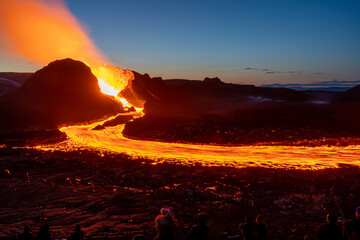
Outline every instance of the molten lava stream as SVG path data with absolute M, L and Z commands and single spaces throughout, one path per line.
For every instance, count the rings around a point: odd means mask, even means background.
M 318 169 L 333 167 L 338 167 L 339 163 L 356 165 L 360 167 L 360 146 L 336 147 L 305 147 L 283 146 L 221 146 L 188 144 L 170 143 L 151 141 L 128 139 L 122 135 L 124 125 L 109 127 L 99 131 L 90 130 L 100 123 L 95 123 L 87 125 L 72 126 L 59 129 L 68 135 L 68 141 L 59 144 L 48 146 L 39 146 L 38 148 L 45 150 L 63 150 L 67 151 L 82 148 L 99 151 L 109 151 L 115 153 L 126 153 L 131 155 L 144 157 L 152 159 L 156 162 L 170 162 L 191 165 L 198 163 L 208 166 L 225 166 L 240 167 L 257 166 L 279 168 Z

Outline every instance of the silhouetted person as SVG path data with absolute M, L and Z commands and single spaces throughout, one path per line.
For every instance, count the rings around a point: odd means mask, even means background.
M 191 229 L 187 238 L 187 240 L 208 240 L 209 238 L 209 228 L 207 225 L 207 217 L 205 213 L 199 213 L 196 217 L 196 225 L 194 225 Z
M 36 240 L 51 240 L 49 232 L 49 226 L 50 225 L 46 224 L 42 226 L 41 225 L 40 230 L 36 237 Z
M 84 237 L 83 230 L 82 232 L 80 226 L 78 223 L 75 227 L 75 229 L 74 233 L 71 234 L 70 240 L 82 240 L 86 239 Z
M 337 225 L 336 224 L 337 220 L 337 216 L 334 214 L 328 214 L 326 218 L 327 224 L 322 225 L 319 229 L 318 236 L 319 240 L 342 240 L 342 228 Z
M 175 240 L 176 238 L 177 228 L 173 218 L 173 216 L 170 210 L 168 209 L 161 209 L 161 214 L 156 217 L 154 224 L 157 232 L 157 237 L 156 235 L 155 239 L 160 240 Z
M 356 210 L 356 217 L 350 221 L 344 224 L 344 239 L 347 240 L 360 240 L 360 207 L 357 207 Z
M 265 239 L 266 237 L 266 226 L 263 222 L 262 220 L 262 216 L 260 215 L 258 215 L 256 219 L 257 235 L 257 239 Z
M 245 222 L 244 224 L 240 224 L 239 228 L 244 240 L 252 240 L 256 239 L 258 235 L 257 233 L 257 229 L 256 225 L 252 222 L 252 218 L 248 216 L 248 217 L 245 218 Z
M 28 227 L 27 224 L 24 228 L 23 234 L 22 232 L 20 235 L 19 240 L 33 240 L 35 239 L 31 232 L 30 231 L 29 225 Z

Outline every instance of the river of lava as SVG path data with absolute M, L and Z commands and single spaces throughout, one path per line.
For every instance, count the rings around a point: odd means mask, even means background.
M 122 135 L 124 124 L 112 127 L 107 127 L 102 130 L 90 130 L 103 122 L 98 122 L 91 124 L 66 127 L 59 129 L 68 136 L 67 140 L 61 143 L 57 144 L 35 147 L 44 150 L 54 150 L 69 151 L 87 149 L 101 152 L 106 151 L 114 153 L 125 153 L 136 157 L 147 158 L 153 160 L 154 164 L 165 162 L 180 164 L 191 165 L 200 164 L 206 166 L 252 167 L 288 168 L 303 169 L 318 169 L 338 167 L 342 164 L 348 164 L 360 166 L 360 146 L 350 146 L 342 147 L 334 146 L 308 147 L 286 146 L 227 146 L 205 145 L 174 143 L 130 139 Z

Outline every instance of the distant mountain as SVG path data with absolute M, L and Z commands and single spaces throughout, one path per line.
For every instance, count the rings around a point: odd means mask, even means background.
M 300 91 L 331 91 L 342 92 L 346 91 L 359 84 L 360 84 L 360 80 L 358 81 L 341 81 L 334 79 L 336 80 L 330 81 L 316 82 L 300 84 L 281 84 L 277 83 L 273 84 L 261 85 L 261 87 L 280 88 L 288 88 Z
M 55 61 L 33 74 L 21 87 L 16 89 L 1 97 L 0 98 L 0 126 L 34 125 L 49 124 L 61 124 L 88 121 L 104 117 L 105 115 L 114 114 L 123 110 L 121 106 L 111 97 L 101 93 L 97 79 L 92 73 L 89 67 L 81 62 L 69 59 Z
M 1 96 L 21 86 L 33 73 L 22 73 L 4 72 L 0 72 L 0 96 Z
M 151 114 L 164 114 L 197 115 L 205 112 L 221 110 L 231 108 L 236 108 L 240 106 L 265 102 L 280 101 L 301 102 L 309 100 L 309 96 L 301 92 L 290 89 L 276 88 L 264 88 L 251 85 L 241 85 L 224 83 L 218 78 L 206 78 L 202 81 L 198 80 L 170 79 L 162 80 L 159 78 L 155 80 L 148 77 L 147 80 L 148 84 L 139 84 L 150 91 L 154 97 L 148 98 L 145 104 L 145 112 Z
M 34 73 L 30 73 L 24 72 L 25 73 L 18 72 L 0 72 L 0 78 L 7 79 L 16 82 L 21 85 Z
M 22 85 L 14 81 L 8 79 L 2 78 L 0 78 L 0 96 L 1 96 L 21 86 Z
M 338 95 L 334 98 L 333 102 L 360 102 L 360 85 L 358 85 Z

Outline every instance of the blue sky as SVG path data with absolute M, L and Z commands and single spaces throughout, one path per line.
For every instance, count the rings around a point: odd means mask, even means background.
M 335 79 L 342 81 L 353 81 L 360 80 L 360 1 L 332 0 L 316 1 L 268 0 L 237 1 L 233 0 L 215 1 L 185 1 L 113 0 L 101 1 L 67 0 L 66 2 L 71 11 L 87 28 L 94 42 L 114 64 L 143 73 L 147 72 L 152 76 L 161 76 L 165 78 L 177 78 L 200 79 L 217 76 L 226 82 L 254 84 L 283 83 L 304 83 L 318 81 L 329 81 Z M 36 70 L 30 64 L 0 57 L 0 71 L 21 71 Z

